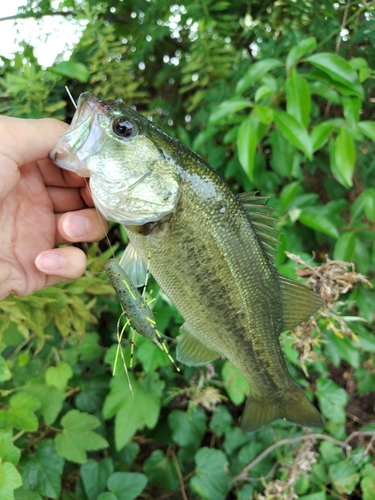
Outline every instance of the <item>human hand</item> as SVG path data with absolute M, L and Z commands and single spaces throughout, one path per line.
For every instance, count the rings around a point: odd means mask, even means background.
M 97 241 L 104 237 L 108 224 L 96 211 L 84 179 L 72 173 L 62 170 L 48 159 L 48 152 L 55 147 L 58 136 L 65 132 L 68 126 L 64 123 L 53 119 L 22 119 L 0 116 L 0 301 L 10 294 L 23 296 L 53 284 L 81 277 L 86 267 L 86 257 L 83 251 L 73 246 L 54 248 L 55 246 L 70 242 Z

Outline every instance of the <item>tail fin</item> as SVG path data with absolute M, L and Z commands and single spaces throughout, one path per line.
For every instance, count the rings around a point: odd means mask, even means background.
M 323 427 L 323 422 L 321 416 L 318 410 L 314 407 L 300 387 L 296 385 L 290 389 L 290 392 L 284 395 L 283 399 L 276 401 L 271 398 L 267 399 L 257 399 L 251 395 L 247 398 L 245 407 L 241 421 L 241 427 L 246 432 L 254 431 L 261 427 L 278 419 L 284 419 L 293 423 L 308 427 Z

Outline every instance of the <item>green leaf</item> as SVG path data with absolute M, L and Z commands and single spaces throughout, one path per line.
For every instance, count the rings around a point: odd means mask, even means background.
M 85 65 L 79 62 L 67 61 L 63 61 L 48 68 L 53 72 L 69 78 L 78 80 L 85 83 L 89 80 L 90 76 L 90 72 Z
M 374 477 L 366 476 L 361 481 L 360 486 L 361 484 L 362 494 L 362 500 L 373 500 L 375 497 L 375 481 Z
M 321 491 L 323 492 L 314 493 L 307 495 L 301 496 L 300 495 L 299 500 L 327 500 L 326 494 L 325 491 Z
M 0 382 L 4 382 L 11 379 L 12 378 L 12 374 L 8 367 L 5 359 L 0 354 Z
M 287 113 L 297 119 L 297 120 L 305 129 L 308 125 L 310 116 L 311 100 L 310 92 L 306 80 L 298 74 L 294 67 L 290 72 L 285 84 Z
M 45 377 L 47 385 L 55 387 L 62 390 L 65 390 L 68 380 L 73 376 L 73 372 L 69 364 L 63 361 L 56 367 L 51 366 L 47 369 Z
M 243 376 L 233 364 L 229 361 L 225 361 L 221 372 L 225 387 L 228 394 L 232 402 L 237 405 L 242 404 L 249 392 L 250 392 L 250 388 L 248 383 Z
M 20 464 L 20 469 L 25 489 L 34 490 L 47 497 L 53 499 L 59 498 L 61 486 L 61 480 L 64 464 L 64 459 L 57 454 L 55 448 L 54 443 L 50 438 L 39 443 L 34 453 L 27 456 Z
M 39 425 L 38 420 L 34 413 L 38 409 L 40 408 L 40 403 L 38 399 L 30 394 L 21 391 L 10 398 L 10 406 L 9 417 L 11 424 L 20 429 L 28 431 L 36 431 Z
M 161 406 L 161 396 L 164 386 L 164 382 L 159 381 L 157 372 L 149 375 L 147 379 L 141 380 L 136 380 L 130 373 L 130 379 L 133 387 L 134 397 L 130 392 L 125 374 L 123 374 L 113 377 L 110 383 L 111 390 L 104 403 L 103 412 L 103 416 L 107 419 L 115 416 L 115 441 L 117 450 L 122 449 L 130 440 L 137 430 L 146 427 L 153 428 L 157 423 Z
M 294 164 L 298 161 L 298 153 L 294 145 L 287 140 L 281 132 L 279 128 L 275 128 L 270 135 L 270 142 L 272 150 L 271 165 L 275 172 L 276 172 L 282 177 L 291 178 Z
M 107 441 L 101 436 L 91 430 L 100 425 L 100 420 L 94 416 L 77 410 L 71 410 L 61 419 L 61 423 L 64 428 L 62 433 L 58 434 L 55 438 L 56 449 L 59 455 L 70 461 L 83 464 L 87 459 L 86 451 L 97 450 L 105 448 L 109 446 Z
M 254 108 L 254 112 L 262 123 L 265 125 L 269 125 L 273 120 L 273 111 L 271 108 L 264 106 L 257 106 Z
M 335 245 L 334 252 L 334 259 L 343 261 L 350 262 L 352 258 L 354 251 L 356 242 L 355 233 L 351 232 L 346 232 L 339 237 Z
M 11 429 L 0 429 L 0 462 L 10 462 L 17 465 L 22 451 L 13 444 L 13 433 Z
M 243 168 L 250 180 L 253 180 L 253 175 L 255 163 L 255 154 L 258 143 L 258 129 L 257 124 L 258 120 L 254 113 L 252 113 L 243 121 L 238 130 L 237 141 L 238 157 Z
M 313 128 L 310 135 L 312 143 L 312 148 L 314 152 L 322 148 L 328 141 L 332 128 L 332 124 L 328 122 L 322 122 Z
M 344 494 L 351 495 L 359 481 L 360 476 L 356 469 L 355 465 L 346 460 L 335 464 L 330 465 L 329 470 L 329 475 L 335 488 L 340 494 Z
M 364 212 L 367 218 L 370 222 L 375 223 L 375 188 L 367 188 L 362 194 L 363 198 L 364 208 Z
M 349 399 L 348 395 L 344 389 L 340 387 L 334 382 L 332 380 L 319 378 L 317 381 L 317 397 L 319 401 L 319 407 L 323 415 L 330 420 L 335 423 L 341 424 L 345 423 L 346 416 L 345 411 L 345 407 Z
M 230 489 L 230 480 L 228 472 L 228 463 L 227 458 L 223 451 L 204 447 L 197 451 L 195 456 L 196 466 L 195 474 L 190 481 L 190 488 L 204 500 L 223 500 L 227 498 L 227 494 Z
M 18 488 L 15 492 L 14 499 L 17 500 L 43 500 L 42 496 L 39 493 L 30 491 L 31 490 L 26 490 L 21 487 L 22 488 Z
M 362 121 L 357 124 L 358 128 L 362 131 L 365 136 L 369 138 L 373 141 L 375 142 L 375 122 L 373 121 Z
M 18 488 L 22 485 L 22 481 L 21 477 L 19 473 L 13 464 L 9 462 L 0 462 L 0 496 L 1 500 L 14 500 L 14 490 Z
M 356 156 L 354 142 L 351 136 L 347 133 L 345 129 L 341 128 L 335 143 L 335 168 L 336 172 L 331 172 L 335 175 L 338 171 L 340 175 L 336 178 L 344 187 L 349 188 L 353 186 L 352 178 L 355 166 Z
M 53 386 L 48 386 L 43 383 L 33 383 L 28 387 L 27 386 L 26 391 L 34 396 L 39 400 L 41 405 L 40 410 L 44 418 L 46 423 L 50 425 L 54 423 L 62 408 L 63 404 L 65 400 L 65 391 L 57 388 Z
M 351 90 L 353 95 L 357 95 L 362 98 L 363 90 L 356 72 L 352 68 L 349 63 L 337 55 L 329 53 L 319 53 L 308 57 L 306 60 L 325 73 L 335 82 L 341 83 Z
M 151 482 L 162 487 L 166 491 L 171 491 L 179 487 L 179 480 L 174 463 L 172 458 L 165 457 L 164 452 L 160 450 L 155 450 L 151 455 L 144 463 L 143 470 Z
M 293 117 L 287 113 L 283 111 L 279 110 L 274 110 L 274 119 L 280 130 L 286 139 L 299 149 L 306 154 L 306 155 L 311 161 L 312 157 L 312 146 L 310 138 L 307 133 L 304 127 Z
M 84 489 L 87 496 L 88 500 L 96 500 L 100 493 L 104 492 L 108 478 L 114 471 L 113 459 L 108 457 L 98 462 L 90 458 L 86 463 L 81 466 L 80 473 Z
M 314 211 L 314 207 L 310 209 L 306 208 L 299 214 L 298 218 L 300 222 L 306 226 L 335 238 L 339 238 L 339 233 L 337 229 L 335 224 L 328 218 L 324 215 L 317 211 Z
M 127 472 L 114 472 L 109 478 L 107 482 L 107 486 L 110 491 L 115 495 L 117 500 L 133 500 L 139 497 L 140 494 L 144 489 L 147 483 L 147 477 L 143 474 L 139 473 Z
M 360 114 L 361 105 L 361 101 L 358 97 L 354 96 L 343 96 L 342 100 L 344 108 L 344 116 L 346 120 L 352 127 L 356 127 L 358 123 Z
M 142 363 L 144 369 L 146 373 L 150 373 L 154 371 L 158 368 L 162 366 L 168 366 L 171 362 L 168 357 L 164 350 L 160 349 L 154 342 L 150 342 L 149 339 L 145 339 L 146 341 L 141 343 L 141 345 L 138 345 L 137 353 L 137 357 Z
M 290 67 L 298 62 L 304 54 L 313 50 L 316 46 L 316 40 L 313 36 L 302 40 L 292 47 L 287 56 L 286 61 L 286 67 Z
M 278 60 L 270 58 L 268 59 L 264 59 L 253 64 L 250 67 L 244 75 L 238 82 L 235 90 L 236 94 L 241 94 L 250 88 L 254 82 L 259 81 L 261 77 L 273 69 L 282 66 L 282 63 Z
M 222 436 L 224 434 L 230 429 L 233 419 L 226 406 L 220 405 L 216 407 L 213 413 L 209 424 L 209 428 L 218 436 Z
M 101 493 L 97 498 L 97 500 L 118 500 L 118 497 L 112 493 L 108 492 L 103 492 L 105 493 Z
M 191 453 L 194 453 L 200 444 L 206 428 L 206 416 L 204 410 L 200 407 L 196 407 L 191 405 L 186 413 L 180 410 L 173 410 L 168 416 L 168 423 L 172 433 L 172 437 L 173 441 Z
M 251 107 L 251 103 L 248 99 L 237 97 L 222 102 L 211 114 L 209 118 L 209 123 L 214 124 L 218 123 L 227 118 L 229 114 L 234 113 L 245 108 Z

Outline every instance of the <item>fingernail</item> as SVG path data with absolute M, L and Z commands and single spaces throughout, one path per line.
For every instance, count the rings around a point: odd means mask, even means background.
M 55 253 L 44 252 L 37 257 L 35 261 L 36 267 L 40 270 L 44 272 L 55 272 L 61 269 L 63 264 L 63 260 L 59 254 Z
M 88 230 L 89 230 L 89 226 L 87 218 L 81 215 L 70 214 L 64 219 L 63 224 L 63 230 L 70 238 L 75 239 L 80 238 L 87 234 Z

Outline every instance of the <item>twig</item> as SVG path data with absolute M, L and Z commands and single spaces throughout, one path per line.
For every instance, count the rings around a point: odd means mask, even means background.
M 351 434 L 348 437 L 345 441 L 340 441 L 330 436 L 322 434 L 317 433 L 313 433 L 300 436 L 293 438 L 284 439 L 276 443 L 275 443 L 265 450 L 241 471 L 238 475 L 233 478 L 232 482 L 235 483 L 240 481 L 244 481 L 248 480 L 247 476 L 249 471 L 253 468 L 262 460 L 273 451 L 279 447 L 285 445 L 291 445 L 296 443 L 300 441 L 305 441 L 311 439 L 318 439 L 330 441 L 344 449 L 350 452 L 351 447 L 348 443 L 355 437 L 360 435 L 363 436 L 375 436 L 375 431 L 356 431 Z
M 180 489 L 183 500 L 188 500 L 188 498 L 186 494 L 184 482 L 184 478 L 183 477 L 178 463 L 177 458 L 174 452 L 172 451 L 171 453 L 173 461 L 178 477 L 180 484 Z
M 341 34 L 346 25 L 348 13 L 350 5 L 350 0 L 347 0 L 347 1 L 342 22 L 339 34 L 337 40 L 335 52 L 336 56 L 338 54 L 342 40 L 342 38 Z

